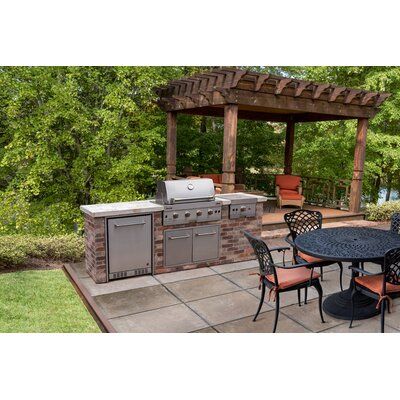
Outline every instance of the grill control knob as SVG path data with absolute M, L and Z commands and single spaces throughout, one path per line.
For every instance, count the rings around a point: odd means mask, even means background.
M 197 210 L 196 214 L 197 216 L 201 216 L 202 215 L 202 211 L 201 210 Z
M 185 212 L 185 217 L 190 217 L 191 213 L 188 211 Z
M 246 211 L 246 206 L 241 206 L 240 209 L 240 211 Z
M 173 213 L 173 218 L 176 219 L 180 216 L 179 215 L 178 213 Z
M 208 212 L 207 210 L 208 215 L 209 215 L 213 214 L 213 210 L 212 209 L 208 209 Z

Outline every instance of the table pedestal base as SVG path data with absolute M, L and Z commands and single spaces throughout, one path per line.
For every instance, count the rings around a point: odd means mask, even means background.
M 334 318 L 346 320 L 351 320 L 351 289 L 347 289 L 342 292 L 334 293 L 326 298 L 323 304 L 323 308 L 326 313 Z M 376 309 L 377 300 L 367 297 L 360 293 L 356 293 L 354 299 L 355 303 L 354 316 L 354 320 L 360 320 L 370 318 L 380 313 L 380 311 Z

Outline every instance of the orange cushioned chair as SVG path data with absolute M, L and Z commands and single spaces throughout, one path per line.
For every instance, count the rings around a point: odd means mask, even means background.
M 293 175 L 276 175 L 275 179 L 276 189 L 276 195 L 279 208 L 285 205 L 293 205 L 302 208 L 305 199 L 302 194 L 301 181 L 301 177 Z
M 300 299 L 300 289 L 312 286 L 317 290 L 319 297 L 319 311 L 322 322 L 324 323 L 322 311 L 322 288 L 319 280 L 320 274 L 314 272 L 313 264 L 304 263 L 285 266 L 285 260 L 281 266 L 274 263 L 271 253 L 276 251 L 284 253 L 286 250 L 290 250 L 290 247 L 281 247 L 269 248 L 265 242 L 244 230 L 244 234 L 253 248 L 259 263 L 260 286 L 262 289 L 259 306 L 253 320 L 255 321 L 262 307 L 267 286 L 269 289 L 269 296 L 273 295 L 276 302 L 275 313 L 275 318 L 273 332 L 276 331 L 279 313 L 280 293 L 297 290 L 299 299 Z
M 352 278 L 352 287 L 353 287 L 351 299 L 352 303 L 352 313 L 350 325 L 351 329 L 354 318 L 354 297 L 357 292 L 359 292 L 378 301 L 376 308 L 381 310 L 381 333 L 384 333 L 385 315 L 386 304 L 388 308 L 389 313 L 392 300 L 391 295 L 400 293 L 400 248 L 395 248 L 390 250 L 385 254 L 383 266 L 383 272 L 377 274 L 373 274 L 363 269 L 351 266 L 350 267 L 355 273 Z M 354 276 L 357 274 L 363 274 L 361 276 Z
M 210 173 L 212 174 L 199 174 L 200 178 L 208 178 L 213 180 L 214 184 L 215 192 L 218 194 L 222 192 L 222 174 Z M 235 191 L 244 191 L 245 189 L 245 185 L 241 184 L 235 184 Z

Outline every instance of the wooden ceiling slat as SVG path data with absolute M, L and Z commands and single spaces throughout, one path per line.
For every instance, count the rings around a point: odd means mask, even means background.
M 312 97 L 314 100 L 319 98 L 323 92 L 331 86 L 330 84 L 318 84 L 315 89 Z
M 347 90 L 346 88 L 342 87 L 334 87 L 328 99 L 329 102 L 333 102 L 343 93 Z
M 351 88 L 345 98 L 344 103 L 346 104 L 350 104 L 353 99 L 358 95 L 362 93 L 362 90 L 352 89 Z
M 269 79 L 270 75 L 268 74 L 259 74 L 259 75 L 256 82 L 254 90 L 257 91 L 259 91 L 264 83 L 265 82 Z
M 166 111 L 181 111 L 191 109 L 191 113 L 195 113 L 202 107 L 220 107 L 226 104 L 235 104 L 254 107 L 258 109 L 258 114 L 252 114 L 250 118 L 261 117 L 262 108 L 269 119 L 271 115 L 281 113 L 290 114 L 294 112 L 302 112 L 310 115 L 302 117 L 305 122 L 309 118 L 313 121 L 320 116 L 321 120 L 326 118 L 333 119 L 336 114 L 337 119 L 350 118 L 370 118 L 378 112 L 378 107 L 391 95 L 387 93 L 371 92 L 326 84 L 317 83 L 268 74 L 226 67 L 214 69 L 208 72 L 196 74 L 189 77 L 172 81 L 168 85 L 154 89 L 159 97 L 158 105 Z M 275 109 L 275 111 L 268 111 L 268 109 Z
M 278 82 L 275 90 L 275 94 L 277 95 L 281 94 L 284 89 L 294 80 L 290 78 L 283 78 Z
M 297 86 L 295 90 L 294 98 L 295 97 L 300 97 L 304 90 L 308 89 L 307 88 L 311 83 L 312 82 L 304 81 L 300 81 Z
M 360 103 L 361 105 L 365 105 L 372 99 L 378 95 L 378 93 L 376 93 L 366 92 L 363 96 Z

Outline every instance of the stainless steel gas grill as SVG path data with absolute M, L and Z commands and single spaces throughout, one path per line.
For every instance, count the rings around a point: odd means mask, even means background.
M 257 197 L 244 196 L 242 192 L 242 194 L 238 193 L 239 194 L 230 194 L 226 196 L 222 195 L 219 195 L 220 198 L 225 198 L 230 200 L 231 202 L 229 209 L 229 218 L 234 219 L 246 217 L 256 217 L 256 209 Z
M 203 222 L 220 221 L 222 214 L 222 202 L 215 199 L 214 185 L 212 179 L 193 179 L 189 180 L 160 181 L 157 185 L 156 203 L 164 205 L 163 219 L 163 226 L 173 226 L 194 223 L 189 227 L 169 229 L 164 231 L 164 267 L 173 267 L 198 263 L 218 259 L 220 248 L 220 225 L 216 224 L 196 226 L 194 224 Z
M 159 181 L 157 184 L 156 203 L 164 205 L 163 220 L 163 225 L 169 225 L 173 226 L 195 222 L 200 222 L 217 221 L 221 219 L 221 201 L 215 200 L 215 194 L 213 180 L 204 178 L 204 179 L 177 180 Z

